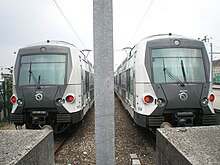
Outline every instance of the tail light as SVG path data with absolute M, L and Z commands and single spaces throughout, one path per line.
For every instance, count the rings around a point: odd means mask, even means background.
M 215 97 L 212 93 L 209 97 L 210 102 L 213 102 L 215 99 Z
M 151 103 L 154 101 L 154 100 L 152 96 L 148 95 L 144 96 L 143 99 L 144 103 L 148 103 L 146 104 Z
M 69 95 L 66 97 L 66 101 L 70 103 L 73 103 L 75 101 L 75 97 L 73 95 Z
M 13 104 L 16 103 L 17 99 L 15 96 L 12 96 L 11 99 L 11 101 Z

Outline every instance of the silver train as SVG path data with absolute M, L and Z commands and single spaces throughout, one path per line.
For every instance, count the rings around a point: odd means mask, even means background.
M 125 108 L 129 112 L 135 123 L 143 127 L 152 128 L 160 127 L 162 123 L 167 123 L 167 122 L 173 126 L 187 126 L 208 125 L 212 125 L 216 124 L 216 115 L 213 106 L 214 96 L 212 92 L 211 80 L 210 63 L 206 49 L 203 42 L 176 35 L 169 34 L 167 35 L 158 35 L 145 38 L 133 47 L 129 55 L 117 69 L 114 76 L 115 86 L 115 92 Z
M 51 125 L 55 132 L 61 132 L 66 129 L 69 124 L 73 124 L 81 121 L 94 102 L 94 77 L 93 79 L 94 71 L 90 62 L 86 59 L 84 54 L 73 45 L 62 41 L 51 41 L 47 41 L 42 43 L 36 44 L 20 49 L 18 53 L 14 68 L 13 83 L 13 94 L 10 101 L 14 104 L 10 115 L 10 119 L 16 126 L 25 124 L 27 129 L 37 128 L 46 125 Z

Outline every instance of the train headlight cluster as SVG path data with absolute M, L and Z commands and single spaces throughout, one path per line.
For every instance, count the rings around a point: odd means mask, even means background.
M 56 104 L 59 106 L 60 106 L 66 102 L 69 103 L 74 103 L 75 101 L 75 96 L 72 94 L 70 94 L 66 96 L 65 99 L 61 98 L 59 98 L 56 100 Z
M 205 105 L 208 105 L 209 101 L 212 102 L 215 100 L 215 96 L 212 94 L 208 97 L 210 98 L 203 98 L 202 102 L 204 106 Z
M 23 100 L 21 99 L 17 99 L 16 96 L 12 95 L 14 96 L 11 96 L 11 103 L 14 104 L 16 103 L 21 106 L 22 104 L 23 106 Z

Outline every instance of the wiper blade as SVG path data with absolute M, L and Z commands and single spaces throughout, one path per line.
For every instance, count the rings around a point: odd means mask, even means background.
M 187 82 L 186 78 L 185 69 L 183 62 L 183 60 L 181 60 L 181 66 L 184 80 L 184 82 Z
M 41 89 L 40 85 L 41 75 L 38 76 L 38 81 L 37 88 L 40 89 Z
M 179 83 L 183 88 L 185 85 L 179 78 L 174 75 L 165 67 L 163 68 L 164 74 L 165 74 L 169 76 L 175 83 L 176 81 L 178 85 Z
M 32 68 L 31 70 L 32 63 L 30 61 L 29 74 L 29 85 L 31 80 Z
M 30 62 L 29 73 L 29 85 L 31 82 L 31 77 L 32 77 L 35 83 L 36 84 L 37 84 L 37 80 L 35 76 L 32 71 L 32 62 Z

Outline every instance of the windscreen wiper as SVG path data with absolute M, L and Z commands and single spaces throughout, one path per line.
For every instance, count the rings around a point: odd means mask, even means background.
M 41 75 L 39 75 L 38 78 L 37 88 L 40 89 L 41 89 L 40 85 Z
M 32 67 L 32 63 L 30 61 L 29 72 L 29 84 L 30 84 L 32 72 L 31 65 Z
M 164 74 L 165 74 L 169 76 L 175 83 L 176 81 L 178 85 L 179 83 L 183 88 L 185 85 L 179 78 L 174 75 L 165 67 L 163 68 Z
M 183 60 L 181 60 L 181 66 L 184 80 L 184 82 L 187 82 L 186 78 L 185 69 L 183 62 Z
M 35 83 L 36 84 L 37 84 L 37 80 L 35 76 L 32 71 L 32 62 L 30 62 L 29 73 L 29 85 L 31 81 L 31 77 L 32 77 Z

